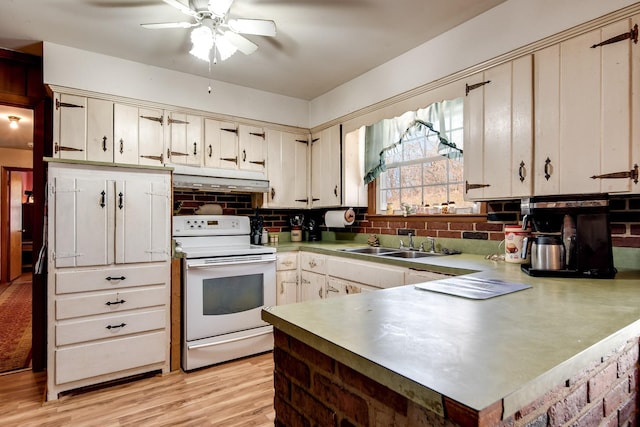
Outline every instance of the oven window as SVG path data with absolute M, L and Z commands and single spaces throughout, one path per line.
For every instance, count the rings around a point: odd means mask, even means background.
M 263 274 L 251 274 L 253 275 L 235 276 L 207 279 L 203 280 L 203 315 L 223 315 L 241 312 L 264 306 L 264 281 Z

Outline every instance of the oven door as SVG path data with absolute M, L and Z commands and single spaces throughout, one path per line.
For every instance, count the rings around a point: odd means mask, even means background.
M 259 255 L 255 256 L 224 257 L 204 259 L 186 259 L 184 296 L 185 328 L 185 340 L 191 341 L 250 329 L 267 325 L 261 318 L 262 307 L 276 305 L 275 255 Z

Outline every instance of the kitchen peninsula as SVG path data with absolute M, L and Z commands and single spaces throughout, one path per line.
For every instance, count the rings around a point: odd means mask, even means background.
M 463 263 L 487 266 L 472 276 L 532 285 L 529 289 L 485 300 L 476 300 L 418 289 L 411 285 L 323 300 L 272 307 L 263 311 L 263 319 L 275 326 L 275 404 L 277 420 L 284 425 L 421 425 L 560 425 L 570 422 L 592 423 L 610 422 L 619 426 L 636 417 L 638 388 L 638 339 L 640 332 L 640 272 L 621 270 L 613 280 L 567 279 L 531 277 L 521 272 L 518 265 L 490 262 L 472 254 L 437 258 L 438 267 Z

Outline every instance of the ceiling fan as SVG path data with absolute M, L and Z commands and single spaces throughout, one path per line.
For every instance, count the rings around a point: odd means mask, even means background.
M 186 15 L 192 17 L 195 22 L 185 22 L 153 23 L 141 24 L 143 28 L 154 29 L 179 28 L 194 28 L 191 33 L 191 39 L 193 46 L 189 53 L 208 62 L 212 59 L 215 64 L 219 55 L 221 60 L 225 60 L 231 56 L 238 50 L 247 55 L 256 51 L 258 46 L 240 34 L 246 34 L 266 36 L 276 36 L 276 26 L 273 20 L 251 19 L 229 19 L 229 11 L 234 0 L 208 0 L 207 7 L 197 7 L 199 2 L 195 0 L 188 0 L 188 5 L 179 0 L 162 0 L 167 4 L 179 10 Z M 210 54 L 213 48 L 213 55 Z

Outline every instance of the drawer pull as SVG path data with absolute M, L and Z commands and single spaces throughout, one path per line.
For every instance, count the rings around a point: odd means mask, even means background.
M 122 328 L 126 326 L 126 323 L 122 323 L 118 325 L 110 325 L 106 326 L 106 329 L 110 329 L 109 330 L 118 328 Z
M 125 280 L 125 276 L 116 277 L 112 277 L 110 276 L 106 278 L 107 281 L 118 280 Z
M 123 300 L 119 300 L 119 301 L 112 302 L 110 301 L 106 302 L 106 305 L 109 306 L 114 305 L 123 304 L 127 301 Z

